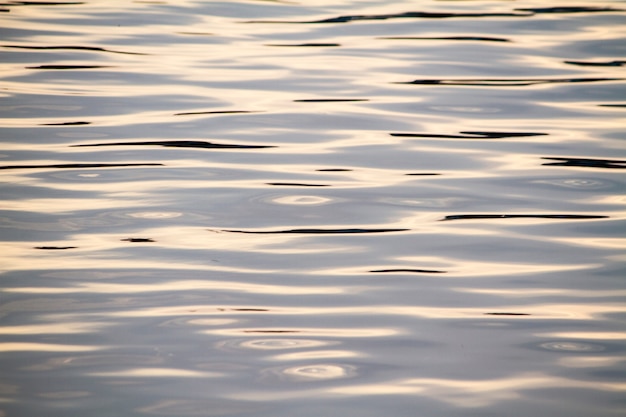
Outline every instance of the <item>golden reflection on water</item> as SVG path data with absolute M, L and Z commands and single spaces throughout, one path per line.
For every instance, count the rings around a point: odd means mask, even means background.
M 352 414 L 402 411 L 432 415 L 462 415 L 466 408 L 485 408 L 485 415 L 527 414 L 558 415 L 591 402 L 602 410 L 617 410 L 626 385 L 616 380 L 623 364 L 619 318 L 624 312 L 617 272 L 624 240 L 607 231 L 623 219 L 624 197 L 616 195 L 621 162 L 602 167 L 601 158 L 617 158 L 621 128 L 620 105 L 619 80 L 585 84 L 585 77 L 622 77 L 615 14 L 537 12 L 535 16 L 473 16 L 415 20 L 403 15 L 325 24 L 243 23 L 247 20 L 309 21 L 347 15 L 403 13 L 409 10 L 507 12 L 526 6 L 547 7 L 539 0 L 520 0 L 513 3 L 327 0 L 214 2 L 187 0 L 172 2 L 97 1 L 79 5 L 7 4 L 3 29 L 20 49 L 0 45 L 5 56 L 2 124 L 7 140 L 0 156 L 3 167 L 21 165 L 25 169 L 1 170 L 11 195 L 2 208 L 4 281 L 0 352 L 6 355 L 7 377 L 21 381 L 15 385 L 0 381 L 0 417 L 9 403 L 44 414 L 250 415 L 333 414 L 335 398 Z M 611 218 L 599 220 L 508 219 L 440 222 L 445 216 L 472 214 L 600 214 Z M 496 87 L 437 85 L 438 79 L 560 79 L 559 84 Z M 270 149 L 177 149 L 157 144 L 173 140 L 275 146 Z M 160 162 L 159 168 L 39 168 L 32 165 L 78 164 L 90 162 Z M 348 229 L 353 228 L 394 228 L 410 230 L 378 234 L 297 234 L 292 229 Z M 409 39 L 379 39 L 391 35 L 443 37 L 462 34 L 506 37 L 505 42 Z M 596 158 L 596 164 L 542 166 L 544 157 Z M 535 132 L 539 135 L 486 138 L 458 135 L 468 131 Z M 274 44 L 331 41 L 337 47 L 287 48 Z M 566 404 L 550 408 L 545 390 L 568 396 Z M 600 65 L 574 66 L 566 62 L 596 55 Z M 417 77 L 434 81 L 429 86 L 401 84 Z M 104 48 L 67 50 L 69 44 Z M 409 137 L 392 136 L 392 132 L 417 133 Z
M 626 332 L 619 333 L 615 332 L 556 332 L 552 333 L 539 333 L 534 335 L 538 337 L 551 338 L 574 338 L 584 340 L 622 340 L 626 339 Z M 626 311 L 626 306 L 623 310 Z
M 623 356 L 572 356 L 568 357 L 563 357 L 558 359 L 558 365 L 569 368 L 598 368 L 602 367 L 613 368 L 626 360 Z
M 105 347 L 89 345 L 91 346 L 71 345 L 41 343 L 12 342 L 8 342 L 4 343 L 0 343 L 0 352 L 32 352 L 36 351 L 41 352 L 75 352 L 92 351 L 104 349 Z
M 201 371 L 196 371 L 184 369 L 162 368 L 134 368 L 117 371 L 103 372 L 91 372 L 87 375 L 98 377 L 120 377 L 143 378 L 152 378 L 154 377 L 159 378 L 163 377 L 204 378 L 210 377 L 213 378 L 222 376 L 221 374 Z
M 70 287 L 59 288 L 49 287 L 18 287 L 5 289 L 8 292 L 34 294 L 59 294 L 82 293 L 115 294 L 125 294 L 159 292 L 170 292 L 196 290 L 213 290 L 234 291 L 246 293 L 298 295 L 311 294 L 339 294 L 346 291 L 340 287 L 286 286 L 228 281 L 194 280 L 177 280 L 167 282 L 143 284 L 93 283 L 83 283 Z
M 389 382 L 384 384 L 358 385 L 329 388 L 328 393 L 344 395 L 398 395 L 415 394 L 421 396 L 425 396 L 460 407 L 486 407 L 500 402 L 524 397 L 524 391 L 558 387 L 562 389 L 569 388 L 589 389 L 598 391 L 619 392 L 626 391 L 626 383 L 618 383 L 575 380 L 543 374 L 538 373 L 525 373 L 503 378 L 484 380 L 472 380 L 425 378 L 415 378 Z
M 112 324 L 109 323 L 96 323 L 92 322 L 86 323 L 76 322 L 74 323 L 65 321 L 60 323 L 53 323 L 26 325 L 6 326 L 0 326 L 0 335 L 17 335 L 40 334 L 70 334 L 93 333 L 97 332 Z
M 402 332 L 389 328 L 317 328 L 299 327 L 295 328 L 285 327 L 280 327 L 279 329 L 265 328 L 237 328 L 215 329 L 202 331 L 202 333 L 207 334 L 235 336 L 240 336 L 245 335 L 253 337 L 254 336 L 272 334 L 287 334 L 291 337 L 297 337 L 301 336 L 308 337 L 314 336 L 321 337 L 363 338 L 374 337 L 382 337 L 396 335 Z
M 517 298 L 557 296 L 577 298 L 604 297 L 608 298 L 617 297 L 622 297 L 626 296 L 626 290 L 601 290 L 595 289 L 575 290 L 567 288 L 552 288 L 548 289 L 538 288 L 508 289 L 496 288 L 463 288 L 459 287 L 452 290 L 456 291 L 470 293 L 494 295 L 505 297 Z
M 290 353 L 271 356 L 269 359 L 275 361 L 284 361 L 319 360 L 326 359 L 349 358 L 366 356 L 358 352 L 343 350 L 316 350 L 314 351 L 310 351 Z

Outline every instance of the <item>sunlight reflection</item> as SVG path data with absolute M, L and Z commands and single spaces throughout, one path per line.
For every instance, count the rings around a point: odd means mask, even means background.
M 103 377 L 138 377 L 142 378 L 147 377 L 151 378 L 154 377 L 189 377 L 194 378 L 219 377 L 223 374 L 209 372 L 197 371 L 184 369 L 164 368 L 135 368 L 126 370 L 107 372 L 93 372 L 89 373 L 90 376 Z
M 304 360 L 310 360 L 325 359 L 338 358 L 361 357 L 366 355 L 356 352 L 344 350 L 320 350 L 318 351 L 310 351 L 290 353 L 271 356 L 268 360 L 281 361 Z
M 34 324 L 30 325 L 8 326 L 0 326 L 0 335 L 18 335 L 41 334 L 71 334 L 94 333 L 99 331 L 103 328 L 112 325 L 112 323 L 96 323 L 92 322 L 88 323 L 81 323 L 64 322 L 60 323 Z
M 573 356 L 568 357 L 563 357 L 558 359 L 558 364 L 561 366 L 571 368 L 586 368 L 609 367 L 613 368 L 622 362 L 626 361 L 625 357 L 619 356 L 600 356 L 596 357 L 590 356 Z
M 36 287 L 6 288 L 6 292 L 37 294 L 62 294 L 79 293 L 122 294 L 160 292 L 208 290 L 234 291 L 247 293 L 296 295 L 301 294 L 338 294 L 346 291 L 340 287 L 324 287 L 286 286 L 228 281 L 194 280 L 179 280 L 159 283 L 139 284 L 92 283 L 81 283 L 71 287 Z
M 460 292 L 468 293 L 485 294 L 516 298 L 538 297 L 555 296 L 588 298 L 599 297 L 605 297 L 609 298 L 616 297 L 626 297 L 626 290 L 601 290 L 593 289 L 575 290 L 564 288 L 552 288 L 548 289 L 538 288 L 518 288 L 509 290 L 505 289 L 491 288 L 462 288 L 461 287 L 451 289 Z
M 626 384 L 594 381 L 582 381 L 552 376 L 539 373 L 527 373 L 505 378 L 486 380 L 457 380 L 426 378 L 407 379 L 383 384 L 361 385 L 346 386 L 330 388 L 328 392 L 337 394 L 352 395 L 397 395 L 416 394 L 436 399 L 460 407 L 486 407 L 502 401 L 522 398 L 524 391 L 541 389 L 560 388 L 574 388 L 604 391 L 626 391 Z
M 553 333 L 539 333 L 534 335 L 538 337 L 555 338 L 572 338 L 590 340 L 622 340 L 626 339 L 626 332 L 622 333 L 612 332 L 557 332 Z M 626 306 L 623 310 L 626 311 Z
M 91 346 L 69 345 L 56 344 L 38 343 L 7 342 L 5 343 L 0 343 L 0 352 L 21 351 L 59 352 L 69 352 L 92 351 L 104 349 L 106 347 L 98 346 Z

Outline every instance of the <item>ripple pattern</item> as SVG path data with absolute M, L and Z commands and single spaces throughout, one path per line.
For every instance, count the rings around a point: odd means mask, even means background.
M 624 414 L 624 298 L 626 190 L 623 116 L 626 98 L 624 0 L 598 2 L 383 0 L 91 1 L 6 1 L 2 3 L 0 135 L 0 417 L 221 416 L 257 417 L 382 416 L 464 417 L 503 416 L 613 417 Z

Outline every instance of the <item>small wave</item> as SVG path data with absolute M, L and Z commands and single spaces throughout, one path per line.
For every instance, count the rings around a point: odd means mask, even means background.
M 529 12 L 537 14 L 558 14 L 581 13 L 587 13 L 610 12 L 622 12 L 626 10 L 622 9 L 618 9 L 609 7 L 587 7 L 567 6 L 562 7 L 556 7 L 534 8 L 518 8 L 514 9 L 517 11 Z
M 152 243 L 156 241 L 150 238 L 123 238 L 125 239 L 121 239 L 121 241 L 126 241 L 136 243 Z
M 224 111 L 210 111 L 188 112 L 175 113 L 174 116 L 192 115 L 213 114 L 233 114 L 254 113 L 258 113 L 258 111 L 233 110 L 228 110 Z
M 375 273 L 432 273 L 430 274 L 446 273 L 447 271 L 434 270 L 418 269 L 382 269 L 378 270 L 371 270 L 368 272 Z
M 497 219 L 520 218 L 533 218 L 556 219 L 574 220 L 577 219 L 583 220 L 588 219 L 596 219 L 607 218 L 610 216 L 596 215 L 568 215 L 564 214 L 556 215 L 524 215 L 504 214 L 500 215 L 483 214 L 479 215 L 449 215 L 439 221 L 482 219 Z
M 37 246 L 39 247 L 34 247 L 35 249 L 44 250 L 62 250 L 75 249 L 78 247 L 72 246 Z
M 58 5 L 60 6 L 73 5 L 77 5 L 86 4 L 83 2 L 56 2 L 34 1 L 11 1 L 10 3 L 5 5 L 14 6 L 28 6 L 32 5 L 43 6 L 54 6 Z
M 109 146 L 161 146 L 166 147 L 189 148 L 232 149 L 252 149 L 273 148 L 277 146 L 263 145 L 250 145 L 228 144 L 220 144 L 203 141 L 150 141 L 146 142 L 127 142 L 105 143 L 93 144 L 71 145 L 71 147 L 86 147 Z
M 434 37 L 412 37 L 381 37 L 376 39 L 395 40 L 441 40 L 464 41 L 475 41 L 498 42 L 512 42 L 508 39 L 504 38 L 489 37 L 475 36 L 456 36 Z
M 88 69 L 111 68 L 113 66 L 93 65 L 41 65 L 37 66 L 24 67 L 27 69 L 34 69 L 55 70 L 67 70 Z
M 600 62 L 578 61 L 564 61 L 564 63 L 572 65 L 585 66 L 609 66 L 613 67 L 618 66 L 622 66 L 626 65 L 626 61 L 618 60 L 613 60 L 615 61 Z
M 224 232 L 238 233 L 255 234 L 352 234 L 375 233 L 400 232 L 410 230 L 408 229 L 375 229 L 349 228 L 347 229 L 295 229 L 271 231 L 257 231 L 235 230 L 221 230 Z
M 524 313 L 504 312 L 491 312 L 487 313 L 483 313 L 486 315 L 499 316 L 529 316 L 532 314 Z
M 40 124 L 43 126 L 69 126 L 84 125 L 88 125 L 92 123 L 90 122 L 81 121 L 78 121 L 74 122 L 66 122 L 54 123 L 50 123 Z
M 266 44 L 266 46 L 283 47 L 337 47 L 341 46 L 341 44 L 335 43 L 303 43 L 299 44 Z
M 9 48 L 21 49 L 42 50 L 74 50 L 85 51 L 104 52 L 121 54 L 136 55 L 147 55 L 149 54 L 141 53 L 131 52 L 111 50 L 99 47 L 73 46 L 35 46 L 13 45 L 1 45 L 2 47 Z
M 406 176 L 436 176 L 441 175 L 443 174 L 437 173 L 407 173 Z
M 137 163 L 115 164 L 111 164 L 95 163 L 93 164 L 62 164 L 40 165 L 22 165 L 4 166 L 0 166 L 0 170 L 3 169 L 29 169 L 50 168 L 71 169 L 94 168 L 100 168 L 123 167 L 150 166 L 164 166 L 164 164 L 158 163 Z
M 339 23 L 344 23 L 356 21 L 383 20 L 392 19 L 413 18 L 434 19 L 457 18 L 501 17 L 525 17 L 532 16 L 532 13 L 519 13 L 513 12 L 491 13 L 454 13 L 432 12 L 404 12 L 406 13 L 388 14 L 364 15 L 347 15 L 318 20 L 308 21 L 249 21 L 245 23 L 285 23 L 308 24 Z
M 295 102 L 346 102 L 356 102 L 369 101 L 369 99 L 299 99 L 297 100 L 292 100 Z
M 587 167 L 596 168 L 619 169 L 626 169 L 626 161 L 622 160 L 593 159 L 587 158 L 571 158 L 549 157 L 544 157 L 541 159 L 556 161 L 558 161 L 541 164 L 545 166 L 564 166 Z
M 345 172 L 354 171 L 350 169 L 333 168 L 329 168 L 327 169 L 318 169 L 315 171 L 320 172 Z
M 549 135 L 546 133 L 516 132 L 482 132 L 464 131 L 459 135 L 435 134 L 411 133 L 390 133 L 391 136 L 398 137 L 410 137 L 433 138 L 470 139 L 493 139 L 500 138 L 523 137 L 542 136 Z
M 565 78 L 561 79 L 443 79 L 421 80 L 417 80 L 406 82 L 395 82 L 394 84 L 432 85 L 461 86 L 493 86 L 497 87 L 502 86 L 527 86 L 544 84 L 567 83 L 584 83 L 608 81 L 614 81 L 625 80 L 622 78 Z
M 326 184 L 316 184 L 296 183 L 289 183 L 277 182 L 275 183 L 267 183 L 267 185 L 278 186 L 285 186 L 306 187 L 327 187 L 331 185 Z

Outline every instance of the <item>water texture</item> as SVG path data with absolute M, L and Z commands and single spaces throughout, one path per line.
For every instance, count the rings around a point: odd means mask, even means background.
M 249 0 L 172 0 L 162 1 L 88 0 L 79 2 L 5 1 L 0 5 L 0 141 L 0 417 L 133 416 L 445 417 L 620 416 L 626 411 L 625 207 L 626 1 Z

